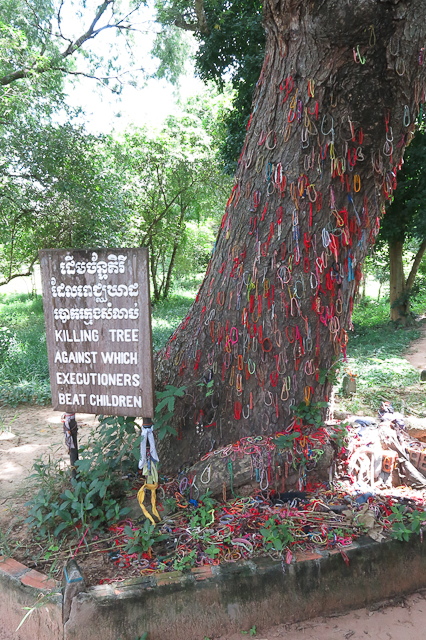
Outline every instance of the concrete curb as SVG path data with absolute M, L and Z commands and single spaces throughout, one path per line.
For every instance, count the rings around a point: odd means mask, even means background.
M 406 543 L 389 540 L 379 544 L 365 537 L 344 550 L 350 560 L 348 567 L 338 550 L 318 553 L 298 552 L 283 573 L 282 564 L 265 557 L 249 561 L 197 568 L 186 574 L 175 572 L 92 587 L 71 597 L 68 619 L 62 628 L 61 595 L 54 590 L 51 602 L 32 614 L 16 635 L 10 635 L 10 640 L 39 640 L 99 640 L 134 640 L 148 631 L 148 640 L 199 640 L 250 629 L 254 624 L 259 632 L 276 624 L 302 621 L 316 616 L 340 613 L 402 595 L 409 594 L 426 587 L 426 547 L 417 535 Z M 3 624 L 12 610 L 13 624 L 7 623 L 8 628 L 15 630 L 24 614 L 22 606 L 31 606 L 48 584 L 43 574 L 29 576 L 30 570 L 12 559 L 0 563 L 0 618 Z
M 64 628 L 64 640 L 94 640 L 100 636 L 105 640 L 133 640 L 148 631 L 148 640 L 199 640 L 250 629 L 254 624 L 259 632 L 276 624 L 305 620 L 320 615 L 334 614 L 382 601 L 395 596 L 414 592 L 426 586 L 426 548 L 417 536 L 407 543 L 389 541 L 379 544 L 365 538 L 345 549 L 350 565 L 346 565 L 339 551 L 319 553 L 298 553 L 284 573 L 280 562 L 265 558 L 214 567 L 203 567 L 184 575 L 179 572 L 94 587 L 73 599 L 69 618 Z M 96 619 L 96 630 L 90 623 Z
M 62 596 L 55 582 L 43 574 L 31 569 L 11 558 L 6 559 L 0 556 L 0 611 L 1 631 L 8 640 L 30 640 L 34 639 L 57 640 L 62 639 L 63 635 L 62 616 Z M 21 621 L 28 611 L 27 607 L 31 608 L 39 602 L 42 596 L 50 593 L 49 598 L 38 608 L 30 614 L 20 629 L 16 631 Z

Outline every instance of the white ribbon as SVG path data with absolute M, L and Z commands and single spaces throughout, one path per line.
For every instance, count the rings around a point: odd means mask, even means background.
M 148 428 L 142 426 L 141 429 L 140 457 L 138 468 L 143 469 L 147 461 L 147 454 L 146 450 L 147 446 L 147 441 L 149 442 L 150 450 L 150 455 L 153 462 L 157 463 L 159 462 L 158 455 L 156 451 L 155 441 L 152 426 Z

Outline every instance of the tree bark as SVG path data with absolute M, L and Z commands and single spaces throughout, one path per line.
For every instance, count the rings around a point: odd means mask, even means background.
M 328 370 L 337 356 L 345 353 L 354 297 L 361 275 L 360 266 L 378 232 L 386 198 L 391 198 L 406 144 L 413 131 L 425 80 L 424 67 L 418 63 L 426 32 L 426 1 L 334 0 L 265 0 L 264 21 L 267 37 L 265 60 L 254 96 L 252 113 L 232 192 L 203 283 L 188 315 L 156 358 L 156 384 L 159 389 L 165 383 L 186 387 L 186 396 L 176 403 L 179 438 L 168 437 L 160 444 L 165 472 L 172 472 L 199 459 L 212 448 L 239 440 L 242 436 L 273 433 L 289 426 L 292 405 L 327 400 L 332 387 L 320 372 Z M 205 383 L 213 379 L 213 395 L 207 395 Z
M 185 215 L 187 207 L 181 204 L 181 212 L 177 228 L 175 235 L 174 243 L 166 278 L 164 291 L 163 295 L 163 299 L 167 299 L 172 281 L 172 275 L 174 267 L 176 257 L 177 253 L 181 240 L 180 236 Z

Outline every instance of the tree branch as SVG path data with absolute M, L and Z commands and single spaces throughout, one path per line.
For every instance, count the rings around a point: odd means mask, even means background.
M 177 19 L 174 22 L 175 26 L 183 30 L 187 31 L 196 32 L 198 28 L 198 27 L 197 23 L 187 23 L 182 17 Z
M 410 291 L 413 286 L 414 281 L 418 271 L 422 258 L 426 251 L 426 239 L 424 239 L 420 246 L 416 255 L 411 269 L 408 277 L 405 284 L 405 289 Z
M 201 33 L 207 34 L 211 33 L 208 27 L 207 20 L 204 7 L 204 0 L 195 0 L 195 11 L 197 16 L 198 24 L 198 28 Z
M 58 56 L 63 60 L 71 56 L 87 42 L 106 29 L 116 29 L 120 31 L 127 31 L 134 30 L 128 22 L 129 18 L 141 7 L 142 0 L 138 2 L 134 9 L 121 18 L 112 23 L 109 22 L 102 27 L 96 28 L 99 22 L 106 12 L 109 7 L 114 5 L 115 0 L 105 0 L 98 8 L 95 16 L 87 31 L 74 41 L 64 37 L 60 31 L 61 37 L 69 42 L 68 47 Z M 33 74 L 41 74 L 51 70 L 58 70 L 75 75 L 88 75 L 81 72 L 72 72 L 65 68 L 55 67 L 54 61 L 47 61 L 43 64 L 19 69 L 0 78 L 0 86 L 6 86 L 11 84 L 17 80 L 25 78 Z M 62 3 L 59 8 L 58 21 L 61 22 L 60 13 L 62 7 Z
M 34 265 L 37 260 L 36 256 L 31 262 L 27 272 L 14 274 L 2 281 L 0 281 L 0 286 L 6 285 L 7 284 L 12 280 L 19 277 L 27 277 L 32 275 Z
M 194 8 L 197 19 L 197 23 L 189 23 L 181 16 L 174 21 L 175 26 L 184 30 L 194 32 L 199 31 L 202 33 L 207 35 L 210 34 L 210 30 L 208 26 L 207 19 L 204 6 L 204 0 L 194 0 Z
M 164 218 L 170 208 L 174 204 L 181 194 L 185 193 L 194 184 L 194 180 L 191 184 L 185 187 L 178 192 L 167 206 L 154 220 L 150 225 L 145 233 L 142 241 L 140 246 L 144 246 L 144 245 L 152 230 L 155 225 Z

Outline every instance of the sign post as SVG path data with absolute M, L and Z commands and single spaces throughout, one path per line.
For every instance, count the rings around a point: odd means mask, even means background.
M 142 417 L 151 423 L 154 416 L 154 396 L 151 315 L 149 287 L 148 248 L 132 249 L 64 250 L 45 250 L 39 252 L 43 287 L 43 300 L 53 409 L 71 415 L 77 412 L 108 415 Z M 74 441 L 72 432 L 70 442 Z

